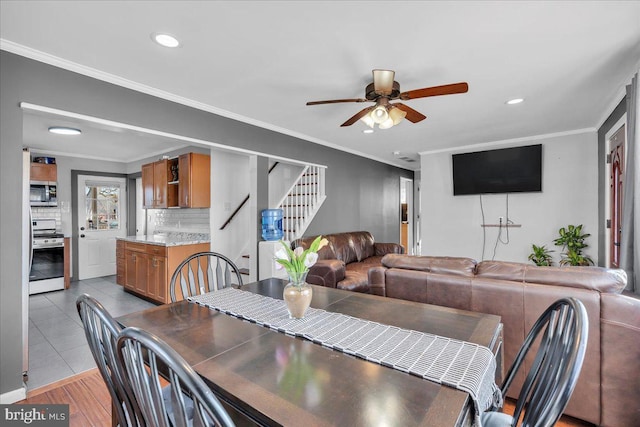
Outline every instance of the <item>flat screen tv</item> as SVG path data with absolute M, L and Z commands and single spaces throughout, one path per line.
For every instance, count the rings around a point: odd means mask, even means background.
M 542 192 L 542 144 L 533 145 L 452 155 L 453 177 L 453 195 L 459 195 L 498 193 L 531 192 Z

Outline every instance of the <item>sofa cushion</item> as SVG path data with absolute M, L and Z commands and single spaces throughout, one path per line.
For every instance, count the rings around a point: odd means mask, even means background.
M 476 261 L 470 258 L 456 257 L 409 256 L 411 255 L 389 254 L 382 257 L 382 264 L 388 268 L 396 268 L 434 273 L 439 274 L 446 274 L 473 277 L 476 265 Z
M 322 248 L 318 252 L 318 260 L 337 259 L 333 244 L 331 240 L 328 240 L 328 244 Z M 311 237 L 306 237 L 295 240 L 291 243 L 291 248 L 294 249 L 299 246 L 303 247 L 304 250 L 308 249 L 317 236 L 309 236 Z
M 528 264 L 500 261 L 481 261 L 476 268 L 476 276 L 487 279 L 503 280 L 520 282 L 524 282 L 525 270 Z
M 622 270 L 607 269 L 600 267 L 553 267 L 537 266 L 521 263 L 498 261 L 484 261 L 478 264 L 476 271 L 477 277 L 499 280 L 503 280 L 561 286 L 594 290 L 603 293 L 619 293 L 626 287 L 626 273 Z
M 625 288 L 627 281 L 627 277 L 625 271 L 620 269 L 609 269 L 601 267 L 580 267 L 576 266 L 564 267 L 548 267 L 528 266 L 525 272 L 525 281 L 531 283 L 537 283 L 551 285 L 564 286 L 594 290 L 603 293 L 621 293 Z
M 366 259 L 375 255 L 374 239 L 370 232 L 366 231 L 350 232 L 349 234 L 352 236 L 355 250 L 356 251 L 357 261 L 362 261 Z
M 368 277 L 366 271 L 364 272 L 358 269 L 348 269 L 345 273 L 345 278 L 339 282 L 337 284 L 336 288 L 351 291 L 367 293 L 369 292 Z

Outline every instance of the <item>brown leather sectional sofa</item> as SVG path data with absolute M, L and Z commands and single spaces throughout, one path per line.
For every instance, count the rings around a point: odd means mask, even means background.
M 312 284 L 358 292 L 370 293 L 370 288 L 368 282 L 368 270 L 372 267 L 381 266 L 381 260 L 384 255 L 392 253 L 399 254 L 404 253 L 404 249 L 401 245 L 394 243 L 377 243 L 369 231 L 358 231 L 323 235 L 328 240 L 328 244 L 318 252 L 318 261 L 310 268 L 306 281 Z M 301 246 L 306 249 L 317 236 L 313 236 L 295 240 L 291 245 L 292 249 Z
M 579 381 L 565 413 L 569 415 L 598 425 L 619 427 L 640 426 L 640 297 L 622 291 L 626 285 L 625 271 L 593 267 L 538 267 L 527 264 L 493 261 L 477 262 L 468 258 L 387 255 L 382 260 L 382 266 L 373 268 L 368 272 L 372 293 L 385 296 L 473 311 L 501 315 L 504 326 L 504 364 L 506 370 L 511 364 L 526 335 L 539 315 L 554 301 L 565 296 L 574 296 L 584 302 L 589 318 L 589 342 Z M 510 397 L 517 397 L 524 375 L 511 388 Z

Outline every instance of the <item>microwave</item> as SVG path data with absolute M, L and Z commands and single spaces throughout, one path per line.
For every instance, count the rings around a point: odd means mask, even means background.
M 39 181 L 30 181 L 30 206 L 57 206 L 57 182 Z

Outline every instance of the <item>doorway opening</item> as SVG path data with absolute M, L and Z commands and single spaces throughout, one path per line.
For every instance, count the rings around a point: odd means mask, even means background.
M 413 180 L 406 178 L 400 178 L 400 210 L 401 214 L 400 229 L 400 243 L 405 249 L 405 253 L 412 255 L 415 255 L 414 219 Z
M 605 235 L 605 266 L 612 268 L 619 268 L 620 258 L 620 248 L 622 217 L 622 203 L 624 187 L 626 142 L 626 114 L 611 129 L 605 138 L 607 146 L 606 151 L 606 164 L 605 207 L 605 216 L 606 220 Z

